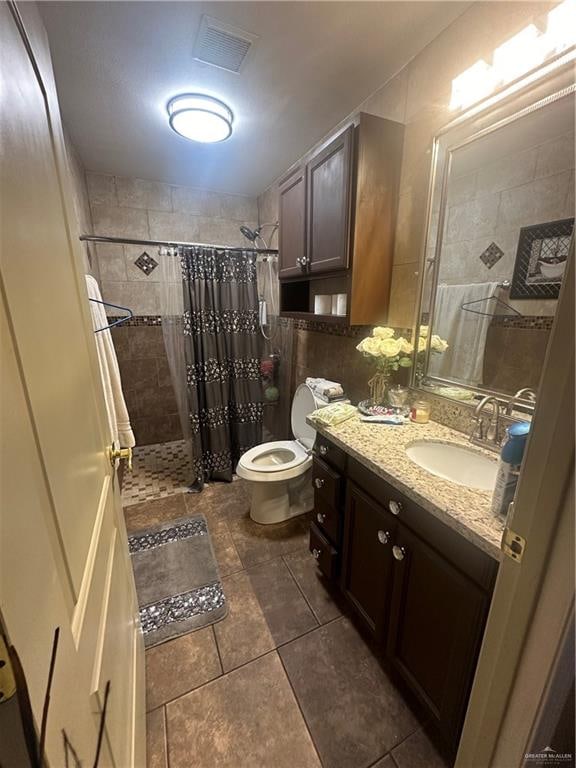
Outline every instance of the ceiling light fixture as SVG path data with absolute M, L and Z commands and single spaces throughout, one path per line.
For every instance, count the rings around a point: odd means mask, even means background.
M 233 113 L 225 103 L 213 97 L 200 94 L 182 94 L 171 99 L 167 106 L 170 125 L 174 131 L 189 140 L 204 143 L 214 143 L 226 140 L 232 134 Z

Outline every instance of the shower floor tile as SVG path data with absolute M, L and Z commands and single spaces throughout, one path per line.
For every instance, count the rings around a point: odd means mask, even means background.
M 138 446 L 133 449 L 133 468 L 131 472 L 125 471 L 123 478 L 122 497 L 123 506 L 135 504 L 146 501 L 167 497 L 186 490 L 191 476 L 190 462 L 186 450 L 186 444 L 184 440 L 164 443 Z

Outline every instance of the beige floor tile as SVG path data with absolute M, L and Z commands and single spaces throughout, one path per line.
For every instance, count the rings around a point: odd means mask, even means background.
M 230 533 L 227 532 L 215 535 L 211 535 L 211 541 L 221 577 L 223 578 L 231 574 L 242 570 L 243 566 Z
M 336 591 L 324 578 L 319 570 L 313 556 L 306 550 L 289 555 L 284 556 L 284 560 L 310 605 L 318 621 L 323 624 L 340 616 L 342 612 L 340 606 L 343 599 Z
M 214 625 L 214 629 L 224 671 L 229 671 L 262 655 L 275 647 L 275 643 L 257 598 L 252 588 L 249 576 L 244 571 L 222 580 L 229 610 L 226 618 Z
M 159 708 L 147 714 L 146 721 L 146 739 L 147 761 L 147 768 L 167 768 L 167 751 L 165 721 L 165 713 L 164 708 Z
M 437 751 L 433 744 L 423 730 L 419 729 L 392 751 L 392 755 L 398 768 L 447 768 L 447 764 Z
M 146 675 L 147 709 L 151 710 L 170 700 L 174 699 L 213 679 L 221 674 L 221 667 L 213 632 L 210 626 L 158 645 L 146 651 Z
M 129 534 L 136 531 L 162 524 L 187 515 L 187 511 L 182 493 L 163 498 L 144 502 L 124 507 L 124 514 L 126 522 L 126 526 Z
M 283 523 L 264 525 L 253 522 L 247 513 L 242 516 L 230 518 L 228 522 L 228 526 L 243 565 L 247 567 L 268 561 L 287 553 L 305 549 L 308 543 L 308 530 L 304 519 L 294 518 Z
M 168 705 L 167 709 L 169 757 L 170 768 L 320 768 L 320 764 L 297 704 L 277 654 L 271 653 L 235 671 Z

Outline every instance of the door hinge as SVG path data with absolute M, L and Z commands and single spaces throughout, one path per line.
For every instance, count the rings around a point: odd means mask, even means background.
M 521 562 L 526 545 L 526 539 L 509 528 L 505 526 L 501 544 L 501 550 L 509 557 L 516 562 Z
M 0 704 L 11 698 L 16 692 L 16 685 L 11 661 L 4 637 L 0 634 Z

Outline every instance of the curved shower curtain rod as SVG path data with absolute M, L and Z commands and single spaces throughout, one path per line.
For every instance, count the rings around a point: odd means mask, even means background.
M 82 242 L 92 242 L 155 246 L 162 247 L 196 247 L 213 248 L 218 250 L 235 251 L 249 251 L 253 253 L 267 255 L 278 255 L 278 249 L 265 249 L 225 246 L 216 244 L 192 242 L 174 241 L 145 240 L 82 234 L 79 238 Z

